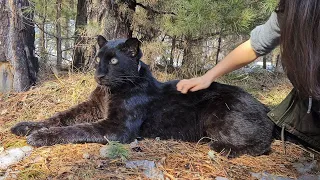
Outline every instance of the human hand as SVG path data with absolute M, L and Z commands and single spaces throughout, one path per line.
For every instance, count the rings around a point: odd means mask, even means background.
M 184 94 L 185 94 L 189 91 L 193 92 L 196 91 L 208 88 L 212 82 L 204 76 L 202 76 L 200 77 L 188 79 L 184 79 L 178 82 L 178 84 L 176 86 L 178 91 L 179 91 Z

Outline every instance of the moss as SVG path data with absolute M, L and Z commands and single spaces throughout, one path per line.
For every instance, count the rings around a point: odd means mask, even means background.
M 112 159 L 120 158 L 120 159 L 124 161 L 128 159 L 130 156 L 129 150 L 128 150 L 126 146 L 116 141 L 109 141 L 107 145 L 100 150 L 100 154 L 102 157 L 106 157 Z

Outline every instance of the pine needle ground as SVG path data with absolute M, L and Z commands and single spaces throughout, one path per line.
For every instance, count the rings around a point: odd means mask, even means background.
M 287 144 L 287 154 L 284 154 L 281 142 L 274 141 L 270 154 L 257 157 L 243 156 L 233 159 L 228 159 L 218 153 L 209 156 L 210 149 L 207 143 L 192 143 L 168 140 L 147 139 L 139 142 L 140 151 L 136 152 L 127 145 L 125 145 L 130 152 L 130 160 L 153 160 L 168 179 L 213 179 L 217 176 L 226 177 L 230 179 L 253 179 L 251 173 L 267 172 L 279 176 L 297 178 L 298 174 L 293 164 L 302 160 L 310 160 L 314 158 L 298 146 L 291 144 Z M 69 144 L 67 145 L 57 145 L 50 147 L 35 148 L 32 154 L 17 164 L 11 166 L 10 177 L 21 179 L 137 179 L 146 179 L 142 170 L 126 168 L 123 160 L 103 158 L 99 155 L 99 149 L 104 145 L 96 144 Z M 38 121 L 51 116 L 55 113 L 64 110 L 85 100 L 96 85 L 93 79 L 93 73 L 85 74 L 66 74 L 60 77 L 52 77 L 33 88 L 29 92 L 0 94 L 0 146 L 6 148 L 26 146 L 25 138 L 12 135 L 9 130 L 15 123 L 27 120 Z M 288 94 L 291 89 L 290 83 L 281 75 L 265 72 L 241 76 L 231 75 L 220 79 L 221 82 L 238 85 L 250 92 L 257 98 L 270 107 L 274 107 Z M 159 79 L 165 79 L 165 75 L 158 73 Z M 90 155 L 84 158 L 84 154 Z M 316 156 L 318 163 L 320 158 Z

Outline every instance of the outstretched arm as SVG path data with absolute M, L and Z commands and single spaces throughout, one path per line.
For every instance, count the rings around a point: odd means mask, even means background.
M 185 79 L 180 81 L 177 85 L 177 90 L 184 94 L 188 92 L 189 91 L 197 91 L 203 89 L 205 89 L 209 87 L 211 83 L 221 76 L 228 73 L 232 71 L 240 68 L 250 63 L 255 60 L 258 56 L 251 46 L 251 43 L 249 39 L 248 41 L 247 41 L 240 45 L 229 54 L 220 62 L 213 68 L 210 70 L 204 75 L 200 77 L 189 79 Z
M 258 26 L 251 32 L 250 36 L 251 38 L 236 48 L 219 63 L 212 69 L 210 70 L 204 75 L 200 77 L 180 81 L 177 85 L 177 90 L 183 93 L 187 93 L 189 91 L 195 91 L 203 89 L 208 88 L 212 82 L 216 80 L 219 77 L 234 70 L 238 69 L 250 63 L 255 60 L 258 56 L 267 54 L 273 50 L 280 42 L 280 27 L 278 21 L 278 14 L 275 12 L 271 14 L 269 20 L 265 24 Z

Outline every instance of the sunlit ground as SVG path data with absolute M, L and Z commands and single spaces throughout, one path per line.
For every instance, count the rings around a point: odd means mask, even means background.
M 270 154 L 257 157 L 243 156 L 233 159 L 228 159 L 215 152 L 212 158 L 208 156 L 209 148 L 207 144 L 199 143 L 193 143 L 148 139 L 140 142 L 141 152 L 136 152 L 127 147 L 131 154 L 129 160 L 151 160 L 157 163 L 157 167 L 161 170 L 168 179 L 212 179 L 217 176 L 233 179 L 254 179 L 250 174 L 254 172 L 258 173 L 265 172 L 284 177 L 297 178 L 299 175 L 293 164 L 302 161 L 312 161 L 312 156 L 297 145 L 286 144 L 287 154 L 284 154 L 282 143 L 278 141 L 274 142 Z M 32 154 L 17 164 L 10 167 L 10 177 L 21 179 L 44 179 L 48 178 L 69 179 L 146 179 L 142 170 L 126 168 L 124 162 L 120 159 L 101 158 L 99 154 L 100 144 L 84 144 L 78 145 L 71 144 L 67 145 L 57 145 L 50 147 L 35 148 Z M 0 145 L 6 149 L 14 147 L 21 147 L 26 145 L 25 138 L 12 135 L 9 131 L 10 127 L 18 122 L 26 120 L 38 121 L 51 116 L 55 113 L 66 109 L 86 99 L 95 86 L 92 73 L 86 74 L 65 74 L 59 78 L 55 77 L 39 83 L 39 85 L 27 92 L 21 93 L 1 94 L 0 99 Z M 260 71 L 249 75 L 241 75 L 233 74 L 220 79 L 219 81 L 240 86 L 252 94 L 263 103 L 272 108 L 278 104 L 291 91 L 291 85 L 283 75 Z M 158 73 L 159 79 L 166 79 L 166 74 Z M 311 173 L 320 173 L 318 170 Z

